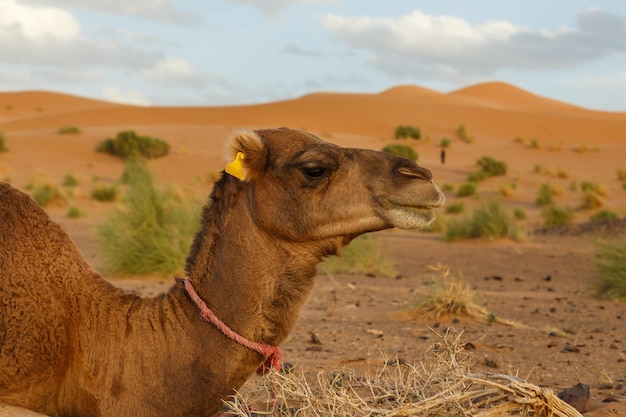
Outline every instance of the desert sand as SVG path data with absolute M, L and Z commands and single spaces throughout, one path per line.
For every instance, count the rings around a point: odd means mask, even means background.
M 446 244 L 439 234 L 391 230 L 377 234 L 382 247 L 395 263 L 400 275 L 396 278 L 347 275 L 318 277 L 315 291 L 290 339 L 284 346 L 286 360 L 312 372 L 346 364 L 379 360 L 381 351 L 414 362 L 435 340 L 434 332 L 453 327 L 472 345 L 477 369 L 513 374 L 558 391 L 579 382 L 590 385 L 595 409 L 587 415 L 625 415 L 626 387 L 626 303 L 595 298 L 592 287 L 598 277 L 593 264 L 596 239 L 625 234 L 625 230 L 604 231 L 601 237 L 593 233 L 535 233 L 542 223 L 541 208 L 534 204 L 540 184 L 549 183 L 560 191 L 555 204 L 576 209 L 581 203 L 580 182 L 598 182 L 605 190 L 604 207 L 626 217 L 626 190 L 616 171 L 626 168 L 626 113 L 599 112 L 538 96 L 505 83 L 495 82 L 472 86 L 446 94 L 416 86 L 399 86 L 377 94 L 317 93 L 291 100 L 257 105 L 226 107 L 143 107 L 115 104 L 52 92 L 22 92 L 0 93 L 0 130 L 10 151 L 0 154 L 0 179 L 24 190 L 34 177 L 46 177 L 60 185 L 66 173 L 74 175 L 81 182 L 70 203 L 83 209 L 87 216 L 73 220 L 67 216 L 67 205 L 54 205 L 46 208 L 71 236 L 91 264 L 97 269 L 99 261 L 94 229 L 115 204 L 94 202 L 88 195 L 95 183 L 115 183 L 124 169 L 120 159 L 93 151 L 98 143 L 124 129 L 165 139 L 173 146 L 169 156 L 148 162 L 159 183 L 191 188 L 203 199 L 210 193 L 212 179 L 225 165 L 223 145 L 230 131 L 238 127 L 288 127 L 304 129 L 341 146 L 377 149 L 397 141 L 392 135 L 397 125 L 412 125 L 421 128 L 422 140 L 401 140 L 419 152 L 418 163 L 430 169 L 437 183 L 459 187 L 476 168 L 476 160 L 487 155 L 508 163 L 508 175 L 481 182 L 477 196 L 460 199 L 450 191 L 447 204 L 465 203 L 465 211 L 496 198 L 508 209 L 524 209 L 528 218 L 521 223 L 527 235 L 522 241 L 465 241 Z M 477 302 L 495 315 L 524 325 L 510 326 L 463 317 L 446 317 L 428 320 L 402 320 L 396 315 L 412 307 L 440 277 L 428 266 L 444 264 L 473 287 Z M 123 288 L 149 295 L 165 290 L 173 283 L 173 277 L 105 277 Z M 461 123 L 474 138 L 473 144 L 460 139 L 455 132 Z M 575 223 L 587 222 L 595 211 L 575 210 Z M 440 162 L 441 138 L 450 138 L 445 165 Z M 78 126 L 79 134 L 59 134 L 61 126 Z M 310 349 L 312 332 L 322 341 L 321 348 Z M 605 404 L 598 402 L 610 397 L 622 404 Z M 516 187 L 504 196 L 502 189 L 514 182 Z

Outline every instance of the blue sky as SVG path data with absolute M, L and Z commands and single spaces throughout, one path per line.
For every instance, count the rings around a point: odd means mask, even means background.
M 101 99 L 147 105 L 230 105 L 259 103 L 287 99 L 318 91 L 377 93 L 398 84 L 414 84 L 444 92 L 481 82 L 495 80 L 509 82 L 534 93 L 594 109 L 626 111 L 626 0 L 498 0 L 57 0 L 0 0 L 0 91 L 33 90 L 52 90 Z

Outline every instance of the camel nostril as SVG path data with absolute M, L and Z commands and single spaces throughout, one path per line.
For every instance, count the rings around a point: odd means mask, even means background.
M 399 168 L 397 172 L 406 177 L 422 179 L 427 180 L 432 180 L 432 173 L 427 169 L 416 165 L 408 167 L 404 166 Z

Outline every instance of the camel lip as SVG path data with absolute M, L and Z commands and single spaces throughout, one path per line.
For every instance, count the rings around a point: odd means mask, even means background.
M 412 210 L 418 210 L 429 211 L 443 206 L 443 201 L 440 200 L 426 203 L 416 204 L 409 204 L 396 202 L 388 199 L 382 199 L 383 205 L 395 208 L 400 208 Z

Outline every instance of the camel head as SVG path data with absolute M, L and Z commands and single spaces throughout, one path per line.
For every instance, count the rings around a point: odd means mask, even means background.
M 430 171 L 405 158 L 382 152 L 362 149 L 344 148 L 324 141 L 311 134 L 301 131 L 281 128 L 262 130 L 240 130 L 233 135 L 227 145 L 229 155 L 235 161 L 226 168 L 233 176 L 230 180 L 239 182 L 247 194 L 248 205 L 257 225 L 273 236 L 292 241 L 318 241 L 340 237 L 347 241 L 363 233 L 395 227 L 407 229 L 424 228 L 434 220 L 434 209 L 443 205 L 444 196 L 432 180 Z

